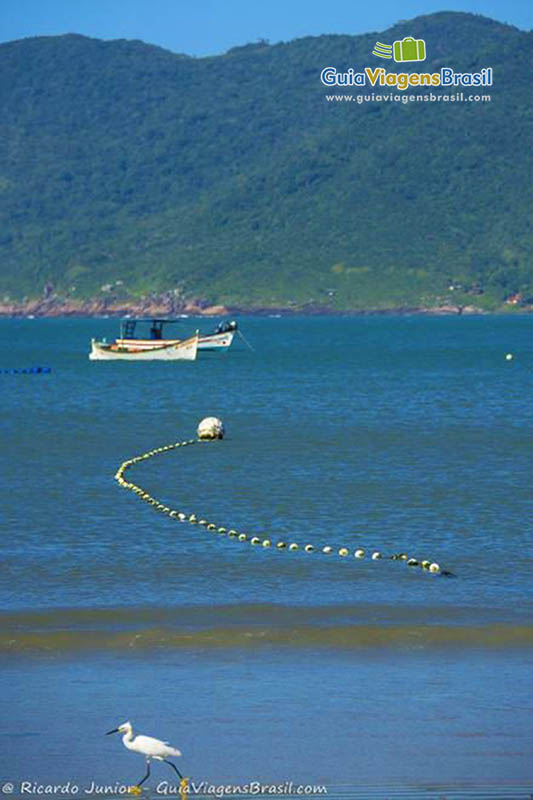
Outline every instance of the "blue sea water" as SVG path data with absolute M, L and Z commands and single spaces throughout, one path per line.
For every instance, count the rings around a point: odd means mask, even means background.
M 239 339 L 228 354 L 205 356 L 193 363 L 94 363 L 87 358 L 90 337 L 116 335 L 115 319 L 0 320 L 4 368 L 50 365 L 50 375 L 1 374 L 3 475 L 1 676 L 5 707 L 0 746 L 17 781 L 28 768 L 36 780 L 61 780 L 69 740 L 86 731 L 70 766 L 77 779 L 139 777 L 143 767 L 116 742 L 100 741 L 100 734 L 129 716 L 146 732 L 171 739 L 177 732 L 191 770 L 214 779 L 297 778 L 347 784 L 472 779 L 500 782 L 531 779 L 531 556 L 533 407 L 533 318 L 526 316 L 430 318 L 408 317 L 239 318 L 253 352 Z M 366 559 L 285 552 L 240 543 L 158 514 L 115 483 L 113 476 L 120 462 L 158 446 L 193 437 L 200 418 L 213 415 L 223 419 L 228 433 L 222 442 L 173 450 L 136 465 L 127 476 L 168 505 L 262 538 L 367 550 Z M 436 576 L 402 562 L 367 558 L 374 550 L 436 561 L 456 578 Z M 45 730 L 47 746 L 29 758 L 20 756 L 18 735 L 30 743 Z M 184 335 L 206 322 L 183 320 Z

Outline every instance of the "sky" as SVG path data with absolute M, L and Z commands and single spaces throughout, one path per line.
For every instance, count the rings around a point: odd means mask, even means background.
M 103 39 L 139 39 L 175 52 L 198 56 L 220 54 L 231 48 L 264 38 L 274 43 L 310 35 L 340 33 L 353 35 L 384 30 L 399 20 L 444 10 L 465 11 L 484 15 L 526 30 L 533 29 L 533 0 L 386 0 L 363 3 L 356 0 L 230 0 L 0 0 L 0 42 L 34 36 L 76 33 Z

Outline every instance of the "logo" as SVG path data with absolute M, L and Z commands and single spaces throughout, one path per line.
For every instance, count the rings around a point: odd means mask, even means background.
M 371 54 L 383 58 L 388 59 L 392 58 L 393 46 L 389 45 L 378 42 L 377 41 Z
M 351 67 L 342 72 L 332 65 L 321 70 L 320 77 L 323 86 L 365 86 L 369 84 L 372 88 L 381 87 L 388 89 L 395 88 L 403 92 L 414 87 L 439 87 L 452 88 L 493 86 L 493 67 L 484 67 L 478 72 L 455 72 L 454 68 L 441 66 L 438 72 L 391 72 L 380 66 L 367 66 L 362 69 Z M 394 41 L 392 45 L 377 41 L 371 55 L 384 59 L 392 59 L 396 62 L 421 62 L 426 60 L 426 43 L 424 39 L 418 39 L 408 36 L 402 39 Z
M 426 47 L 425 40 L 421 39 L 416 40 L 412 37 L 405 37 L 404 39 L 394 41 L 393 45 L 384 44 L 377 41 L 371 54 L 381 58 L 389 59 L 393 57 L 395 62 L 409 62 L 424 61 L 426 58 Z

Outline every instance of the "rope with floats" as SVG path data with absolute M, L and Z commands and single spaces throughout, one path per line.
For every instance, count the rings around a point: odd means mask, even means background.
M 130 491 L 155 510 L 175 520 L 202 527 L 208 531 L 235 541 L 265 548 L 274 548 L 280 551 L 294 552 L 299 551 L 309 554 L 316 553 L 344 558 L 352 556 L 359 560 L 367 557 L 367 550 L 361 547 L 351 551 L 348 547 L 318 546 L 309 543 L 304 545 L 293 541 L 274 540 L 242 532 L 216 524 L 194 514 L 170 507 L 153 497 L 142 487 L 124 478 L 124 473 L 135 465 L 158 455 L 175 449 L 222 439 L 224 435 L 224 424 L 218 419 L 211 416 L 201 421 L 197 430 L 198 438 L 168 444 L 122 462 L 114 477 L 121 487 Z M 448 577 L 454 577 L 453 573 L 442 569 L 438 563 L 432 560 L 409 557 L 405 552 L 386 555 L 379 551 L 375 551 L 370 554 L 370 558 L 375 561 L 384 560 L 391 560 L 403 562 L 410 568 L 418 567 L 430 573 Z
M 33 366 L 26 368 L 4 368 L 0 369 L 0 374 L 18 375 L 19 374 L 27 375 L 44 374 L 51 374 L 51 367 L 47 366 Z

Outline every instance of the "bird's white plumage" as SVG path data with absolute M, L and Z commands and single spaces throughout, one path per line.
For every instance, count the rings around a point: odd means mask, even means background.
M 118 731 L 124 734 L 122 740 L 125 747 L 130 750 L 142 754 L 149 760 L 153 759 L 162 760 L 171 756 L 181 756 L 181 752 L 167 743 L 150 736 L 140 735 L 134 736 L 131 723 L 127 722 L 118 727 Z

